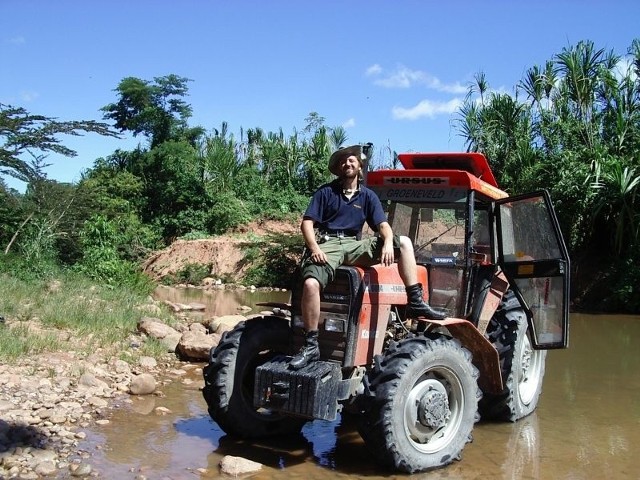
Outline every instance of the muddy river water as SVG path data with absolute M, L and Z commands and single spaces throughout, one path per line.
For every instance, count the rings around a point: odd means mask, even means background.
M 537 412 L 517 423 L 478 423 L 474 430 L 474 441 L 464 449 L 462 460 L 440 470 L 408 476 L 381 470 L 367 451 L 350 417 L 343 417 L 334 422 L 315 421 L 306 425 L 301 436 L 261 444 L 241 442 L 228 437 L 210 418 L 200 391 L 203 365 L 196 365 L 185 378 L 178 378 L 161 388 L 163 395 L 137 398 L 116 411 L 108 425 L 93 428 L 82 447 L 91 454 L 90 463 L 101 478 L 136 479 L 198 479 L 223 478 L 217 466 L 224 455 L 238 455 L 261 463 L 265 466 L 252 479 L 331 479 L 335 478 L 375 480 L 384 478 L 441 479 L 640 479 L 640 358 L 638 342 L 640 335 L 640 316 L 617 316 L 572 314 L 571 318 L 570 349 L 549 352 L 543 389 Z M 208 295 L 192 290 L 188 298 L 175 296 L 186 292 L 174 291 L 172 301 L 206 303 L 208 316 L 235 313 L 239 304 L 254 307 L 260 300 L 288 301 L 288 293 L 216 292 Z M 158 416 L 154 407 L 166 407 L 170 413 Z

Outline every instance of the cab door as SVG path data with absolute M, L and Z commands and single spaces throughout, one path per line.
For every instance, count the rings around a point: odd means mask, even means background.
M 495 215 L 497 236 L 498 262 L 506 275 L 516 295 L 520 300 L 528 317 L 533 347 L 539 349 L 566 348 L 568 343 L 570 267 L 570 261 L 563 237 L 549 195 L 547 191 L 541 191 L 496 201 Z

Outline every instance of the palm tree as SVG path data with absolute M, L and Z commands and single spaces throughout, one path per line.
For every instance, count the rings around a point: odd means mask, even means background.
M 220 130 L 215 130 L 213 135 L 206 136 L 201 140 L 198 150 L 198 157 L 201 165 L 202 173 L 202 180 L 207 191 L 211 194 L 232 191 L 234 182 L 235 182 L 242 168 L 242 164 L 237 155 L 237 146 L 233 136 L 227 137 L 227 124 L 223 123 Z
M 334 147 L 331 139 L 326 127 L 323 126 L 317 129 L 309 141 L 305 143 L 303 150 L 303 177 L 304 189 L 301 193 L 309 195 L 330 178 L 327 168 L 327 161 Z
M 480 119 L 480 109 L 475 101 L 471 98 L 471 91 L 469 91 L 461 108 L 458 113 L 458 118 L 454 120 L 454 124 L 458 124 L 459 135 L 464 138 L 465 147 L 467 152 L 476 152 L 484 150 L 482 147 L 484 144 L 482 137 L 483 131 Z
M 621 254 L 630 249 L 635 249 L 638 245 L 638 241 L 640 237 L 640 215 L 638 207 L 638 193 L 640 182 L 640 175 L 637 175 L 634 168 L 622 166 L 619 160 L 613 158 L 606 162 L 598 162 L 594 167 L 595 174 L 592 188 L 601 191 L 601 195 L 597 196 L 594 218 L 603 217 L 607 224 L 612 226 L 614 234 L 611 238 L 616 253 Z
M 346 142 L 348 138 L 345 128 L 340 126 L 330 129 L 329 134 L 329 139 L 334 150 L 343 146 Z
M 608 70 L 613 59 L 611 55 L 605 56 L 604 49 L 596 50 L 592 41 L 581 41 L 574 47 L 565 48 L 560 54 L 556 55 L 556 72 L 563 77 L 561 91 L 565 98 L 565 106 L 569 108 L 570 115 L 578 121 L 581 126 L 582 141 L 586 143 L 587 148 L 594 148 L 598 133 L 595 103 L 602 72 Z

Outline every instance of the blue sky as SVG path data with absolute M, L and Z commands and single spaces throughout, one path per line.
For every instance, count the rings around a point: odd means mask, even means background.
M 451 123 L 474 75 L 482 71 L 493 89 L 511 92 L 529 67 L 543 63 L 580 40 L 592 40 L 596 47 L 624 54 L 634 38 L 640 38 L 640 1 L 510 1 L 326 0 L 322 1 L 286 0 L 125 0 L 0 0 L 0 103 L 27 108 L 28 112 L 69 120 L 103 120 L 100 108 L 117 100 L 114 90 L 123 78 L 131 76 L 147 80 L 173 73 L 190 79 L 188 100 L 194 111 L 189 124 L 203 126 L 209 131 L 226 121 L 237 139 L 241 128 L 281 129 L 288 135 L 303 128 L 309 112 L 318 112 L 328 126 L 345 126 L 350 143 L 373 141 L 378 151 L 455 151 L 463 148 L 463 142 Z M 49 155 L 49 178 L 71 183 L 99 157 L 107 156 L 116 149 L 133 149 L 143 138 L 106 139 L 90 133 L 80 138 L 62 137 L 63 143 L 79 153 L 72 158 Z M 7 183 L 17 189 L 20 185 L 7 178 Z

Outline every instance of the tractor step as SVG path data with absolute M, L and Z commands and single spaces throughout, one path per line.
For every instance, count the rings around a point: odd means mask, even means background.
M 290 357 L 281 355 L 258 367 L 255 373 L 254 400 L 254 406 L 258 408 L 265 408 L 280 412 L 304 417 L 312 419 L 335 420 L 338 408 L 338 392 L 342 377 L 340 366 L 336 363 L 321 361 L 314 362 L 299 370 L 289 370 Z

